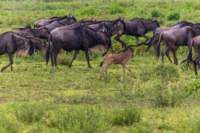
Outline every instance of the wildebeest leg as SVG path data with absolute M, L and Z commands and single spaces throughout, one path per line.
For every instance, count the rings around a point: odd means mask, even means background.
M 194 62 L 194 67 L 195 75 L 198 75 L 197 67 L 199 63 L 200 59 L 200 56 L 197 56 L 193 62 Z
M 192 65 L 194 65 L 194 69 L 195 75 L 198 75 L 197 68 L 197 64 L 194 60 L 194 64 Z
M 90 61 L 88 51 L 87 49 L 85 52 L 85 54 L 87 62 L 89 68 L 92 68 L 90 64 L 90 63 L 89 59 Z
M 121 43 L 122 47 L 125 48 L 126 47 L 126 43 L 120 39 L 121 35 L 117 35 L 116 37 L 115 35 L 115 40 Z
M 152 45 L 156 46 L 154 44 L 156 39 L 155 39 L 154 35 L 148 42 L 147 44 L 148 46 L 145 50 L 146 53 L 150 48 Z
M 178 65 L 178 63 L 176 55 L 176 50 L 174 49 L 172 49 L 172 51 L 174 58 L 174 64 L 177 65 Z
M 166 52 L 166 55 L 169 61 L 172 63 L 172 61 L 169 54 L 170 50 L 169 47 Z
M 52 57 L 53 59 L 53 66 L 56 67 L 57 67 L 57 60 L 58 52 L 59 51 L 55 50 L 51 53 L 53 53 Z
M 77 49 L 74 53 L 73 57 L 69 65 L 69 67 L 71 67 L 73 62 L 76 58 L 79 52 Z
M 53 55 L 54 54 L 50 53 L 51 62 L 52 68 L 54 66 L 54 62 Z
M 13 71 L 13 65 L 12 67 L 13 61 L 13 54 L 8 54 L 9 58 L 9 64 L 5 66 L 1 69 L 1 73 L 2 72 L 7 68 L 10 66 L 11 66 L 11 71 Z
M 166 46 L 163 46 L 161 55 L 162 57 L 162 63 L 164 63 L 164 58 L 166 51 Z

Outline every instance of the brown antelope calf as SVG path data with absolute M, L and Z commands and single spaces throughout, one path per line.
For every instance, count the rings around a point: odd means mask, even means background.
M 125 71 L 127 68 L 127 64 L 129 60 L 133 57 L 134 51 L 130 46 L 127 46 L 124 50 L 118 53 L 109 53 L 106 55 L 105 56 L 103 61 L 102 61 L 100 65 L 101 67 L 101 71 L 105 73 L 107 72 L 108 67 L 112 64 L 120 64 L 123 68 L 124 74 L 125 72 Z

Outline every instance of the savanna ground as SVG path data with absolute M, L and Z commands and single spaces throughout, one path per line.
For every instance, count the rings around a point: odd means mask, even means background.
M 163 64 L 154 58 L 153 50 L 148 53 L 143 53 L 144 47 L 135 48 L 136 55 L 129 65 L 130 72 L 124 75 L 120 66 L 112 66 L 107 77 L 102 77 L 99 68 L 99 64 L 102 59 L 101 54 L 93 54 L 91 59 L 92 69 L 87 69 L 83 53 L 79 55 L 78 59 L 74 62 L 74 65 L 70 70 L 66 65 L 71 58 L 71 53 L 65 54 L 64 52 L 59 58 L 60 62 L 59 69 L 52 71 L 51 67 L 45 65 L 42 54 L 24 58 L 15 58 L 14 72 L 8 70 L 0 74 L 0 133 L 75 133 L 79 132 L 86 133 L 100 132 L 117 133 L 124 133 L 128 132 L 133 133 L 200 133 L 200 85 L 199 76 L 195 76 L 191 68 L 187 70 L 184 65 L 175 66 L 167 61 Z M 50 0 L 38 1 L 34 0 L 16 1 L 10 0 L 8 1 L 0 0 L 0 28 L 1 32 L 31 24 L 38 19 L 57 15 L 59 16 L 68 13 L 72 13 L 79 19 L 88 19 L 92 18 L 105 19 L 113 19 L 122 16 L 127 19 L 138 17 L 150 18 L 153 17 L 159 20 L 162 25 L 169 25 L 174 23 L 179 20 L 189 20 L 195 22 L 200 22 L 200 1 L 196 0 L 81 0 L 70 0 L 62 1 Z M 187 50 L 183 48 L 179 50 L 179 61 L 184 59 Z M 135 45 L 135 40 L 131 37 L 123 37 L 126 42 Z M 7 63 L 7 56 L 1 56 L 0 67 Z M 120 48 L 119 44 L 114 41 L 114 46 L 116 50 Z

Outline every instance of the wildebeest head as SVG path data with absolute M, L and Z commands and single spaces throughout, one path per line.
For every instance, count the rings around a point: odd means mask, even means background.
M 21 36 L 21 35 L 17 33 L 13 33 L 13 42 L 14 40 L 13 44 L 14 42 L 17 46 L 17 50 L 22 50 L 26 52 L 27 54 L 31 55 L 31 52 L 30 52 L 32 48 L 33 45 L 32 44 L 30 40 L 31 39 L 25 38 L 27 37 Z
M 76 19 L 73 15 L 69 14 L 71 15 L 64 16 L 62 17 L 58 20 L 57 21 L 65 25 L 66 24 L 72 24 L 78 21 Z
M 156 20 L 142 20 L 142 22 L 147 31 L 153 31 L 157 28 L 161 26 L 160 25 L 158 21 Z
M 110 27 L 103 22 L 101 23 L 100 23 L 98 31 L 102 32 L 108 36 L 108 37 L 112 37 L 110 36 L 112 35 Z
M 42 38 L 43 39 L 47 39 L 49 37 L 50 33 L 50 32 L 47 28 L 43 27 L 37 29 L 33 29 L 33 30 L 35 37 Z
M 200 35 L 200 26 L 198 25 L 194 25 L 192 26 L 193 36 L 197 36 Z
M 111 30 L 112 35 L 118 34 L 122 34 L 124 32 L 125 28 L 125 24 L 123 19 L 119 18 L 115 20 L 114 20 L 112 25 Z

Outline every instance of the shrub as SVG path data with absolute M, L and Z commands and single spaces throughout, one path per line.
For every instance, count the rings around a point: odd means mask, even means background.
M 176 12 L 175 12 L 171 13 L 171 14 L 167 16 L 167 18 L 169 21 L 178 20 L 180 19 L 180 14 Z
M 113 113 L 112 124 L 113 125 L 128 126 L 133 125 L 135 123 L 140 121 L 141 117 L 139 111 L 137 109 L 129 107 L 130 108 L 121 109 L 123 110 L 118 110 Z

